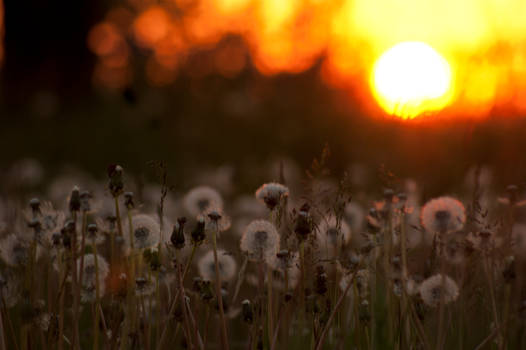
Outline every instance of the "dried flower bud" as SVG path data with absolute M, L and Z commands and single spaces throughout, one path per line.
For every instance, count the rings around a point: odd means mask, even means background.
M 113 164 L 108 167 L 109 185 L 109 190 L 113 197 L 117 197 L 122 194 L 124 186 L 123 177 L 123 168 L 119 165 L 115 165 Z
M 69 203 L 69 208 L 70 212 L 76 212 L 80 211 L 81 205 L 80 193 L 79 188 L 75 186 L 72 191 L 70 196 Z
M 134 197 L 134 193 L 132 192 L 125 192 L 124 195 L 124 204 L 128 210 L 135 208 Z
M 316 268 L 316 277 L 314 283 L 314 292 L 320 295 L 324 295 L 327 291 L 327 275 L 323 266 L 319 264 Z
M 195 245 L 201 245 L 204 240 L 206 236 L 205 235 L 205 221 L 203 217 L 199 217 L 196 226 L 192 232 L 191 235 L 192 239 L 192 243 Z
M 90 235 L 94 235 L 97 234 L 98 230 L 97 224 L 91 223 L 87 225 L 87 230 Z
M 57 233 L 54 233 L 51 238 L 52 238 L 52 242 L 54 246 L 59 246 L 61 243 L 62 238 L 61 234 Z
M 367 299 L 363 299 L 359 306 L 359 320 L 366 323 L 370 321 L 370 312 L 369 303 Z
M 149 264 L 151 270 L 153 271 L 157 271 L 161 268 L 161 263 L 158 251 L 157 250 L 149 249 L 145 249 L 143 253 L 143 257 L 145 261 Z
M 69 220 L 65 222 L 64 228 L 65 232 L 70 233 L 75 233 L 76 229 L 75 221 Z
M 83 191 L 80 195 L 80 210 L 84 212 L 87 212 L 91 210 L 90 201 L 90 200 L 92 197 L 91 193 L 88 191 Z
M 33 219 L 29 221 L 28 226 L 29 227 L 33 229 L 35 233 L 40 233 L 41 229 L 41 224 L 39 220 L 35 218 L 33 218 Z
M 247 324 L 252 324 L 254 315 L 253 308 L 251 302 L 247 299 L 245 299 L 242 303 L 242 313 L 244 322 L 249 323 Z
M 185 243 L 184 226 L 186 222 L 186 218 L 182 217 L 177 219 L 177 224 L 174 226 L 172 234 L 170 238 L 171 242 L 176 249 L 182 249 L 185 245 Z
M 198 277 L 194 277 L 193 281 L 192 288 L 194 291 L 199 293 L 201 292 L 203 280 L 202 279 L 200 276 L 196 276 Z
M 309 209 L 308 205 L 304 205 L 298 213 L 294 230 L 297 236 L 299 241 L 303 241 L 307 239 L 308 235 L 312 232 L 313 226 L 313 222 L 312 218 L 309 213 Z
M 40 200 L 37 198 L 33 198 L 29 201 L 29 205 L 32 210 L 33 215 L 35 216 L 39 214 L 40 214 Z
M 201 299 L 206 302 L 210 301 L 214 296 L 212 291 L 211 282 L 209 281 L 203 281 L 201 285 L 201 289 L 200 294 Z

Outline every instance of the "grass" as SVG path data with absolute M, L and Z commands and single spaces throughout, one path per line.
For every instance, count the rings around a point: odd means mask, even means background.
M 107 182 L 72 188 L 68 197 L 52 206 L 43 198 L 32 199 L 29 205 L 16 204 L 30 201 L 22 194 L 10 194 L 11 211 L 2 213 L 1 280 L 0 349 L 253 349 L 500 349 L 515 349 L 525 346 L 523 332 L 526 315 L 524 279 L 526 230 L 519 225 L 523 220 L 522 188 L 510 186 L 498 196 L 496 189 L 480 185 L 480 171 L 476 171 L 471 186 L 452 197 L 422 198 L 418 186 L 406 187 L 403 181 L 383 182 L 369 193 L 352 184 L 349 174 L 337 179 L 328 175 L 323 155 L 307 172 L 301 184 L 287 181 L 282 168 L 279 181 L 284 184 L 267 183 L 241 207 L 233 205 L 242 193 L 222 195 L 221 203 L 207 203 L 211 189 L 199 189 L 190 198 L 167 185 L 166 167 L 159 166 L 161 187 L 149 200 L 144 189 L 128 180 L 120 166 L 109 167 Z M 266 218 L 279 235 L 279 245 L 269 239 L 270 232 L 250 231 L 248 223 Z M 86 240 L 88 233 L 105 237 L 104 241 Z M 242 234 L 247 242 L 242 251 L 239 244 Z M 210 250 L 214 259 L 204 259 Z M 94 260 L 85 258 L 86 254 L 94 254 Z

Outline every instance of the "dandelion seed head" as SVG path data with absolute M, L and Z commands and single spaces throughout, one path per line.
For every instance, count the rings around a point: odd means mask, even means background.
M 10 234 L 5 237 L 0 245 L 1 250 L 0 255 L 5 263 L 10 266 L 16 267 L 19 266 L 24 266 L 28 263 L 29 259 L 29 242 L 28 242 L 15 234 Z
M 289 193 L 288 187 L 278 183 L 268 183 L 263 185 L 257 189 L 255 195 L 258 200 L 262 201 L 266 205 L 269 210 L 273 210 L 280 202 L 282 198 L 288 197 Z
M 210 187 L 206 186 L 200 186 L 192 189 L 186 194 L 183 200 L 183 205 L 185 209 L 191 217 L 196 217 L 206 211 L 209 207 L 213 205 L 220 209 L 224 208 L 223 207 L 223 200 L 220 194 L 214 189 Z
M 160 227 L 157 221 L 150 216 L 145 214 L 140 214 L 132 217 L 132 225 L 133 245 L 134 249 L 144 249 L 154 247 L 159 243 L 160 233 Z M 130 243 L 129 226 L 127 221 L 123 229 L 123 236 L 126 249 L 129 251 L 131 247 Z
M 275 227 L 271 222 L 264 220 L 254 220 L 246 228 L 240 242 L 240 247 L 243 252 L 247 253 L 250 260 L 255 261 L 260 261 L 262 260 L 268 263 L 275 257 L 279 250 L 280 242 L 280 237 Z
M 466 215 L 464 205 L 455 198 L 445 196 L 430 200 L 422 207 L 421 214 L 421 222 L 426 231 L 432 234 L 441 233 L 447 233 L 461 230 L 463 228 L 466 221 Z
M 99 286 L 104 284 L 105 280 L 109 273 L 109 266 L 105 258 L 97 253 L 97 263 L 98 271 L 96 270 L 95 259 L 95 255 L 90 253 L 91 254 L 85 254 L 83 258 L 84 262 L 83 263 L 82 282 L 81 280 L 83 286 L 88 286 L 95 283 L 97 274 L 98 276 Z M 82 256 L 77 259 L 77 267 L 78 275 L 80 275 L 81 262 Z
M 227 230 L 231 227 L 231 221 L 229 217 L 224 213 L 222 209 L 214 204 L 213 204 L 204 211 L 203 216 L 205 220 L 205 230 L 210 231 L 223 232 Z
M 427 306 L 434 307 L 438 307 L 442 299 L 445 305 L 457 300 L 459 293 L 459 289 L 455 281 L 448 276 L 439 274 L 436 274 L 423 281 L 419 286 L 418 290 L 422 299 Z
M 331 215 L 324 218 L 318 226 L 318 230 L 316 234 L 320 252 L 327 258 L 334 255 L 335 250 L 339 249 L 348 243 L 351 238 L 351 229 L 347 223 L 341 220 L 338 220 L 335 216 Z
M 220 276 L 222 281 L 230 281 L 235 275 L 237 269 L 237 265 L 233 257 L 228 254 L 223 250 L 217 250 L 218 265 Z M 199 273 L 203 280 L 210 281 L 215 281 L 215 270 L 214 253 L 212 249 L 199 259 L 197 264 Z

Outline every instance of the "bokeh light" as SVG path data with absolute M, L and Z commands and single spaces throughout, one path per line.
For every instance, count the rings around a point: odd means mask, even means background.
M 390 114 L 406 119 L 413 119 L 427 112 L 439 110 L 446 106 L 450 99 L 451 84 L 452 76 L 450 67 L 447 61 L 429 45 L 421 42 L 403 42 L 394 46 L 381 55 L 374 66 L 371 78 L 371 84 L 376 98 L 381 106 Z

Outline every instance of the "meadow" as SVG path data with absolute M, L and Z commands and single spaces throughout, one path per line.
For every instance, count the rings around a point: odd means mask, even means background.
M 269 179 L 249 192 L 237 189 L 230 173 L 223 168 L 199 178 L 200 186 L 181 188 L 170 185 L 170 175 L 164 162 L 151 163 L 158 177 L 151 181 L 143 181 L 119 165 L 109 165 L 106 177 L 97 180 L 77 171 L 65 171 L 31 191 L 42 171 L 34 160 L 21 161 L 3 177 L 13 189 L 1 197 L 0 287 L 1 293 L 0 349 L 454 349 L 519 349 L 526 346 L 523 332 L 526 313 L 523 276 L 526 253 L 526 225 L 522 224 L 524 200 L 522 186 L 495 187 L 489 167 L 472 167 L 457 192 L 427 198 L 422 195 L 422 184 L 408 178 L 402 179 L 384 168 L 374 182 L 366 168 L 355 166 L 337 176 L 328 167 L 329 152 L 327 148 L 306 170 L 291 161 L 279 161 L 265 176 Z

